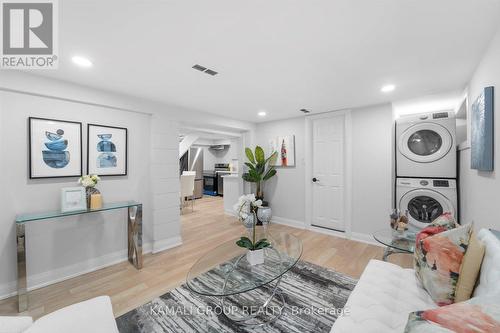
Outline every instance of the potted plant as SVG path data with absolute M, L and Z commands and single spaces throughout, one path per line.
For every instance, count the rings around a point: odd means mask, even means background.
M 256 265 L 264 263 L 264 249 L 272 245 L 264 238 L 256 241 L 256 228 L 257 218 L 256 213 L 258 208 L 262 206 L 262 200 L 256 198 L 254 194 L 250 194 L 248 195 L 244 195 L 240 197 L 238 202 L 234 207 L 238 214 L 239 218 L 250 232 L 251 239 L 247 237 L 242 237 L 235 243 L 240 247 L 248 249 L 246 256 L 250 265 Z
M 271 178 L 276 175 L 276 170 L 274 166 L 278 155 L 277 152 L 273 152 L 268 158 L 266 158 L 263 150 L 260 146 L 256 146 L 255 153 L 249 148 L 245 148 L 245 152 L 248 160 L 245 164 L 248 168 L 248 172 L 244 173 L 242 177 L 245 181 L 257 184 L 256 185 L 256 198 L 262 200 L 264 199 L 263 187 L 263 183 Z

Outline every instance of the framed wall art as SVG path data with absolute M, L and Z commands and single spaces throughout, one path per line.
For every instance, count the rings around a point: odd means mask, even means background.
M 481 171 L 494 171 L 494 132 L 493 116 L 494 104 L 494 87 L 486 87 L 472 105 L 471 112 L 471 168 Z
M 278 155 L 275 166 L 284 167 L 291 167 L 295 166 L 295 135 L 289 135 L 287 136 L 278 136 L 270 141 L 270 153 L 277 151 Z
M 122 176 L 127 175 L 128 157 L 128 132 L 127 128 L 100 125 L 92 124 L 88 124 L 87 157 L 87 173 L 102 176 Z
M 82 173 L 82 124 L 78 122 L 50 119 L 30 117 L 28 120 L 29 144 L 29 179 L 72 177 L 80 177 Z

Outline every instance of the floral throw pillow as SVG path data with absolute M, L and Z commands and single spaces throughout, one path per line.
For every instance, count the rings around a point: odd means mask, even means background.
M 440 228 L 446 227 L 432 226 L 425 228 L 422 232 L 417 235 L 415 252 L 414 253 L 414 267 L 418 279 L 434 301 L 440 306 L 448 305 L 454 302 L 456 287 L 463 258 L 468 246 L 472 228 L 472 224 L 461 227 L 439 232 Z M 439 229 L 433 230 L 429 228 L 437 228 Z
M 500 305 L 498 301 L 500 299 L 500 295 L 495 296 L 479 297 L 473 298 L 465 302 L 458 303 L 434 309 L 410 313 L 407 325 L 405 329 L 405 333 L 422 333 L 445 332 L 470 333 L 489 333 L 500 332 Z
M 448 230 L 458 227 L 458 225 L 452 213 L 448 212 L 446 212 L 437 218 L 430 224 L 432 226 L 445 228 L 443 229 Z
M 422 239 L 442 232 L 456 228 L 458 225 L 452 214 L 447 212 L 437 218 L 431 223 L 417 234 L 416 239 L 417 244 Z

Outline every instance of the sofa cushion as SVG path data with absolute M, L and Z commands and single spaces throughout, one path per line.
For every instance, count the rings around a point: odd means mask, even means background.
M 459 277 L 462 261 L 468 246 L 469 242 L 472 225 L 466 225 L 461 227 L 445 231 L 429 236 L 428 233 L 418 233 L 414 255 L 414 261 L 415 271 L 419 280 L 432 298 L 437 304 L 441 306 L 450 304 L 454 302 L 456 285 Z
M 5 316 L 7 317 L 0 316 L 0 333 L 21 333 L 23 332 L 32 325 L 32 318 L 27 316 Z
M 480 272 L 479 283 L 474 292 L 474 296 L 485 296 L 491 294 L 500 294 L 500 240 L 492 233 L 486 229 L 482 229 L 478 234 L 478 239 L 485 245 L 485 253 Z
M 108 296 L 101 296 L 86 301 L 74 304 L 51 313 L 35 321 L 31 327 L 27 329 L 24 333 L 69 333 L 118 333 L 116 322 L 114 316 L 110 299 Z
M 484 245 L 478 240 L 474 231 L 472 231 L 468 247 L 466 252 L 460 269 L 460 274 L 457 283 L 454 302 L 461 302 L 470 299 L 476 284 L 484 255 Z
M 404 269 L 399 266 L 390 263 L 372 259 L 368 264 L 351 294 L 345 306 L 345 314 L 339 317 L 332 328 L 331 332 L 338 333 L 367 332 L 401 333 L 404 329 L 409 313 L 417 310 L 437 307 L 425 290 L 419 285 L 413 269 Z
M 431 222 L 430 226 L 441 227 L 445 229 L 446 230 L 450 230 L 455 228 L 459 226 L 458 225 L 452 213 L 448 212 L 446 212 Z
M 421 333 L 444 332 L 467 333 L 478 332 L 476 333 L 500 332 L 500 306 L 499 301 L 500 295 L 493 295 L 482 297 L 476 297 L 464 302 L 456 303 L 436 309 L 432 309 L 414 312 L 409 315 L 408 323 L 405 329 L 405 333 Z

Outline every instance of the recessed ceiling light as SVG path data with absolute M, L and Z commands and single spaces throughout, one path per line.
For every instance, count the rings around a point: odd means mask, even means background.
M 93 65 L 91 61 L 88 59 L 84 57 L 79 56 L 75 56 L 71 58 L 73 62 L 74 63 L 79 66 L 84 67 L 90 67 Z
M 394 90 L 395 90 L 395 85 L 391 84 L 387 85 L 386 85 L 381 88 L 381 92 L 388 93 L 386 92 L 390 92 Z
M 260 111 L 259 113 L 258 111 L 258 116 L 262 117 L 266 116 L 267 113 L 264 111 Z

